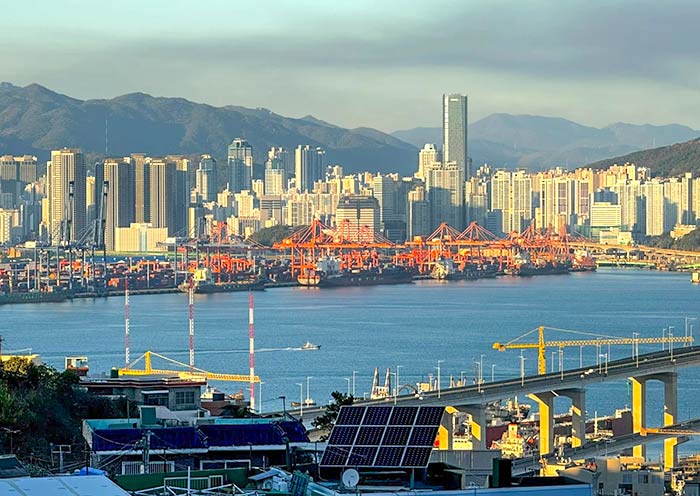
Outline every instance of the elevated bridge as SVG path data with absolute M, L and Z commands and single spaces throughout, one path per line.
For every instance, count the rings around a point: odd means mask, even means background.
M 673 426 L 678 420 L 677 371 L 681 368 L 700 365 L 700 345 L 638 355 L 597 365 L 541 375 L 518 378 L 408 395 L 402 395 L 379 400 L 365 400 L 355 402 L 363 405 L 393 403 L 400 405 L 452 406 L 472 415 L 473 421 L 471 428 L 475 449 L 485 449 L 486 403 L 515 396 L 526 396 L 538 403 L 540 418 L 540 456 L 553 453 L 554 398 L 560 396 L 569 397 L 572 402 L 572 447 L 577 448 L 585 444 L 585 389 L 588 385 L 617 380 L 630 380 L 632 387 L 632 408 L 633 432 L 638 434 L 646 430 L 646 384 L 655 380 L 664 384 L 663 427 Z M 677 463 L 676 437 L 670 436 L 664 440 L 664 463 L 668 469 Z M 303 409 L 303 420 L 308 421 L 325 412 L 322 408 Z M 644 444 L 634 444 L 634 456 L 645 456 Z M 290 412 L 298 416 L 302 411 L 295 410 Z

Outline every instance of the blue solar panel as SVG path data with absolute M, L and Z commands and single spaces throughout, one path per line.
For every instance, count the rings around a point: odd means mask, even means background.
M 336 467 L 386 467 L 423 468 L 427 466 L 438 432 L 444 411 L 443 407 L 395 407 L 387 406 L 355 407 L 343 406 L 340 411 L 338 420 L 331 433 L 328 446 L 321 462 L 321 466 Z
M 411 431 L 411 427 L 400 427 L 388 426 L 381 445 L 405 446 L 407 444 Z
M 400 408 L 394 408 L 389 422 L 390 425 L 413 425 L 418 411 L 418 407 L 402 407 Z
M 389 417 L 391 413 L 392 407 L 368 407 L 363 422 L 364 425 L 386 425 L 388 421 Z
M 324 452 L 321 462 L 321 465 L 326 466 L 345 466 L 349 456 L 351 448 L 350 446 L 328 446 Z
M 359 427 L 355 426 L 339 426 L 333 428 L 329 440 L 329 445 L 353 445 Z
M 342 406 L 337 419 L 336 425 L 353 425 L 357 426 L 361 423 L 366 407 L 362 406 Z
M 421 407 L 416 420 L 415 425 L 440 425 L 441 420 L 444 412 L 444 407 Z
M 360 445 L 368 445 L 377 446 L 381 443 L 385 428 L 382 426 L 364 426 L 360 428 L 355 444 Z
M 382 446 L 379 449 L 375 462 L 375 466 L 380 467 L 397 467 L 401 465 L 401 462 L 405 448 L 403 447 L 397 447 Z
M 406 467 L 427 467 L 432 449 L 433 448 L 422 447 L 407 447 L 401 466 Z
M 347 465 L 354 466 L 365 466 L 369 467 L 374 466 L 374 459 L 377 452 L 378 448 L 377 446 L 355 446 L 352 451 L 348 460 Z
M 423 426 L 414 427 L 408 444 L 412 446 L 419 446 L 432 447 L 436 439 L 439 427 L 429 426 L 431 427 Z

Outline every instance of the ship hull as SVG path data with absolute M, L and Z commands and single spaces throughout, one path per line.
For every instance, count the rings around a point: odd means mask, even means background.
M 250 283 L 246 282 L 228 283 L 211 283 L 199 284 L 195 283 L 194 292 L 197 294 L 205 294 L 222 293 L 246 291 L 261 291 L 265 289 L 265 281 L 256 281 Z M 189 292 L 189 283 L 184 283 L 179 286 L 180 291 L 187 293 Z
M 310 287 L 324 287 L 328 288 L 335 287 L 368 286 L 382 285 L 405 284 L 412 283 L 412 275 L 409 273 L 392 274 L 374 273 L 347 273 L 342 275 L 322 277 L 313 275 L 309 276 L 300 276 L 298 280 L 300 285 Z
M 68 298 L 68 294 L 63 292 L 29 292 L 27 293 L 8 293 L 0 294 L 0 305 L 7 304 L 39 303 L 58 303 L 66 301 Z

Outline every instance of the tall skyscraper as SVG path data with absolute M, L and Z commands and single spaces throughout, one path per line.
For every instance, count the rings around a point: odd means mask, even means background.
M 244 190 L 251 190 L 252 186 L 253 168 L 253 148 L 245 139 L 239 138 L 235 138 L 228 148 L 228 166 L 229 170 L 228 178 L 230 191 L 237 193 Z
M 178 226 L 176 222 L 177 209 L 180 208 L 184 211 L 182 215 L 186 221 L 187 203 L 178 205 L 176 193 L 177 188 L 176 183 L 177 166 L 175 162 L 160 158 L 152 158 L 150 162 L 150 222 L 154 228 L 167 228 L 168 235 L 172 236 L 176 234 L 182 226 Z
M 65 149 L 52 151 L 47 170 L 48 194 L 48 230 L 53 244 L 59 244 L 63 241 L 76 241 L 86 226 L 86 169 L 84 156 L 79 149 Z M 71 188 L 73 182 L 73 201 L 69 200 L 69 192 Z M 65 222 L 69 219 L 71 220 L 70 230 Z
M 150 222 L 150 161 L 144 154 L 138 153 L 130 155 L 130 161 L 134 170 L 134 174 L 135 188 L 134 192 L 135 212 L 135 223 L 146 223 Z
M 106 221 L 104 237 L 106 249 L 111 251 L 115 249 L 115 234 L 116 228 L 127 228 L 134 222 L 135 214 L 135 205 L 134 198 L 135 194 L 134 167 L 124 159 L 106 159 L 102 166 L 103 170 L 102 177 L 109 183 L 105 216 Z M 95 202 L 101 201 L 101 197 L 96 197 Z
M 300 144 L 295 151 L 295 165 L 296 185 L 299 191 L 313 191 L 314 183 L 323 178 L 323 172 L 325 155 L 325 151 L 320 148 L 314 148 L 309 145 L 302 146 Z
M 430 207 L 431 228 L 435 230 L 443 221 L 458 230 L 464 229 L 464 177 L 463 170 L 454 162 L 439 164 L 427 170 L 426 185 Z
M 294 158 L 287 149 L 280 147 L 272 147 L 268 152 L 268 159 L 265 164 L 265 170 L 274 169 L 281 169 L 285 171 L 286 177 L 292 177 L 295 173 L 295 167 Z
M 471 177 L 471 172 L 469 167 L 467 147 L 467 121 L 468 113 L 467 96 L 459 94 L 445 94 L 443 97 L 443 143 L 442 158 L 444 163 L 453 162 L 462 170 L 465 178 Z
M 379 231 L 380 217 L 379 209 L 379 204 L 376 198 L 369 196 L 354 195 L 341 197 L 338 203 L 336 211 L 336 224 L 342 236 L 349 240 L 361 242 L 371 242 L 374 236 L 374 233 Z
M 216 182 L 216 160 L 207 154 L 201 156 L 195 179 L 196 187 L 197 191 L 201 197 L 202 201 L 209 202 L 215 200 L 217 191 L 215 186 Z

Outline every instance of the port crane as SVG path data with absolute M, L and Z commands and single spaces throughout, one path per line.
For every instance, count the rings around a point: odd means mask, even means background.
M 528 332 L 506 343 L 494 343 L 492 348 L 502 352 L 511 349 L 538 349 L 538 374 L 543 375 L 547 374 L 546 357 L 546 348 L 553 348 L 576 347 L 591 346 L 631 345 L 635 347 L 640 344 L 679 343 L 686 345 L 692 344 L 693 340 L 692 336 L 684 336 L 676 337 L 670 336 L 641 338 L 637 337 L 629 338 L 619 338 L 603 335 L 541 326 Z M 556 340 L 550 341 L 545 341 L 544 329 L 588 336 L 597 336 L 593 339 Z M 520 342 L 519 340 L 528 336 L 536 332 L 538 337 L 537 342 Z
M 251 379 L 250 375 L 239 375 L 209 372 L 199 368 L 193 367 L 189 370 L 177 370 L 155 369 L 152 366 L 152 357 L 157 357 L 175 365 L 190 369 L 190 365 L 175 360 L 155 352 L 151 351 L 147 351 L 127 367 L 118 369 L 118 374 L 126 376 L 168 375 L 175 375 L 182 379 L 201 380 L 214 380 L 249 383 Z M 144 361 L 144 369 L 139 369 L 132 367 L 142 360 Z M 252 382 L 259 383 L 261 379 L 255 374 Z

